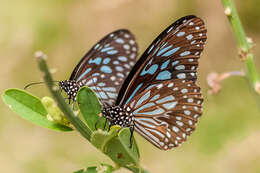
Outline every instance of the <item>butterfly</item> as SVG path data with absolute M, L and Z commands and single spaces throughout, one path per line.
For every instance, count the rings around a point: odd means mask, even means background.
M 76 101 L 76 96 L 79 89 L 83 86 L 87 86 L 93 90 L 101 101 L 106 105 L 110 105 L 114 104 L 118 93 L 121 86 L 124 80 L 132 67 L 134 66 L 138 51 L 138 47 L 133 34 L 129 31 L 125 29 L 121 29 L 111 33 L 107 35 L 91 48 L 80 61 L 74 69 L 69 79 L 69 80 L 60 81 L 59 84 L 60 88 L 65 91 L 68 96 L 69 104 L 72 99 L 73 103 Z
M 146 50 L 134 66 L 124 82 L 119 92 L 118 96 L 114 105 L 104 106 L 102 110 L 103 116 L 109 121 L 110 125 L 117 125 L 130 128 L 131 133 L 130 142 L 132 143 L 132 136 L 134 130 L 155 146 L 163 150 L 167 150 L 181 145 L 195 129 L 198 120 L 202 113 L 202 106 L 203 98 L 199 87 L 196 83 L 197 79 L 197 73 L 198 61 L 203 50 L 207 38 L 206 34 L 207 32 L 203 20 L 193 15 L 189 15 L 181 18 L 164 30 L 152 43 Z

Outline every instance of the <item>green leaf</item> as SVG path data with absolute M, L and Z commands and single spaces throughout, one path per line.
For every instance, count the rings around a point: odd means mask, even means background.
M 79 103 L 79 107 L 84 118 L 87 124 L 93 131 L 91 138 L 91 143 L 96 147 L 106 154 L 116 163 L 120 166 L 134 167 L 134 168 L 138 167 L 139 163 L 139 152 L 135 140 L 133 141 L 133 145 L 130 149 L 130 132 L 129 128 L 120 128 L 120 126 L 113 126 L 109 132 L 100 130 L 104 127 L 104 120 L 100 121 L 101 117 L 97 115 L 101 112 L 101 106 L 98 99 L 93 91 L 86 87 L 80 89 L 78 94 L 77 99 Z M 97 128 L 102 128 L 96 131 L 95 126 L 97 123 Z
M 105 119 L 103 117 L 97 116 L 100 114 L 101 110 L 101 106 L 98 99 L 96 95 L 90 88 L 86 87 L 82 87 L 79 91 L 77 95 L 77 98 L 79 105 L 80 110 L 86 123 L 91 130 L 94 131 L 96 130 L 96 126 L 98 128 L 103 128 L 104 126 Z
M 130 132 L 129 128 L 124 128 L 122 129 L 121 129 L 117 137 L 115 137 L 108 141 L 105 145 L 104 151 L 102 151 L 106 154 L 115 162 L 120 166 L 123 167 L 128 166 L 138 167 L 139 163 L 139 151 L 137 146 L 135 140 L 133 141 L 133 145 L 130 149 Z
M 2 97 L 5 103 L 15 112 L 23 118 L 33 123 L 46 128 L 57 131 L 71 131 L 72 129 L 68 127 L 48 120 L 46 116 L 48 114 L 42 103 L 40 99 L 22 90 L 16 89 L 7 89 L 2 95 Z
M 108 141 L 117 136 L 117 131 L 119 130 L 115 129 L 111 129 L 108 133 L 107 131 L 102 131 L 100 128 L 99 130 L 92 133 L 91 142 L 95 147 L 99 149 L 103 152 L 104 151 L 104 147 Z
M 88 167 L 87 169 L 83 170 L 85 169 L 82 169 L 73 173 L 110 173 L 114 171 L 116 169 L 112 166 L 107 164 L 101 164 L 100 166 L 96 167 Z

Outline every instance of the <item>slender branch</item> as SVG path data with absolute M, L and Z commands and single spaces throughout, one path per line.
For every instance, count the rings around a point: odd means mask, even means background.
M 225 9 L 225 14 L 227 15 L 229 22 L 230 22 L 236 38 L 239 50 L 239 54 L 241 58 L 245 63 L 246 72 L 246 76 L 250 84 L 256 93 L 259 98 L 257 98 L 259 101 L 260 97 L 260 81 L 259 77 L 254 61 L 254 57 L 252 53 L 251 54 L 252 44 L 252 40 L 248 38 L 247 38 L 240 20 L 233 0 L 222 0 L 222 3 Z
M 48 69 L 48 67 L 45 60 L 46 60 L 46 55 L 45 55 L 41 52 L 36 52 L 35 56 L 36 56 L 38 64 L 40 69 L 44 74 L 44 79 L 46 83 L 48 88 L 60 109 L 61 109 L 66 117 L 81 134 L 84 137 L 88 140 L 90 141 L 91 133 L 92 133 L 90 129 L 76 116 L 72 110 L 67 104 L 59 91 L 59 88 L 55 85 L 54 84 L 52 77 Z
M 145 169 L 140 167 L 140 168 L 133 167 L 129 166 L 128 167 L 126 166 L 125 168 L 135 173 L 149 173 L 149 171 Z

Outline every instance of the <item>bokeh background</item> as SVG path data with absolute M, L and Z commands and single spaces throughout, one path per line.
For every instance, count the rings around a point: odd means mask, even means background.
M 67 79 L 80 58 L 100 39 L 107 33 L 120 28 L 128 28 L 135 34 L 141 54 L 157 35 L 165 28 L 183 15 L 194 14 L 204 19 L 208 29 L 208 40 L 200 62 L 199 75 L 199 81 L 205 97 L 204 112 L 196 130 L 189 140 L 180 147 L 166 152 L 159 150 L 136 134 L 137 139 L 141 153 L 141 164 L 153 173 L 164 172 L 186 173 L 190 172 L 209 173 L 231 173 L 260 172 L 260 114 L 252 93 L 245 79 L 238 77 L 233 77 L 224 81 L 222 91 L 217 95 L 208 95 L 207 74 L 213 71 L 220 73 L 243 69 L 243 65 L 237 55 L 236 43 L 227 20 L 220 0 L 211 1 L 207 0 L 116 0 L 90 0 L 86 1 L 78 0 L 29 0 L 23 1 L 17 0 L 7 1 L 0 1 L 0 54 L 1 60 L 0 69 L 1 83 L 0 88 L 2 92 L 9 87 L 22 88 L 28 83 L 42 80 L 33 55 L 35 51 L 41 50 L 48 54 L 48 63 L 51 68 L 56 69 L 54 76 L 56 80 Z M 0 104 L 0 172 L 30 173 L 61 172 L 71 172 L 87 166 L 94 166 L 100 163 L 112 163 L 110 159 L 105 156 L 86 141 L 77 132 L 60 133 L 41 128 L 22 119 L 10 110 L 1 99 Z M 237 0 L 236 4 L 248 36 L 252 37 L 257 47 L 260 40 L 260 0 L 241 1 Z M 31 87 L 29 91 L 40 97 L 50 95 L 44 85 Z M 260 49 L 254 48 L 257 67 L 260 67 Z M 117 172 L 129 172 L 121 169 Z

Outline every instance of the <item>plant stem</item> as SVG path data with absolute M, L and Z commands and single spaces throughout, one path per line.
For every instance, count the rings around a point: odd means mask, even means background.
M 240 20 L 233 0 L 222 0 L 222 3 L 225 9 L 225 14 L 226 14 L 234 32 L 235 36 L 236 37 L 239 50 L 239 54 L 241 58 L 245 63 L 246 72 L 246 76 L 249 82 L 253 89 L 256 93 L 258 98 L 256 99 L 260 100 L 260 81 L 259 77 L 254 61 L 254 57 L 252 53 L 251 54 L 252 45 L 252 41 L 251 41 L 247 38 Z
M 133 172 L 134 173 L 149 173 L 149 171 L 145 169 L 140 167 L 141 168 L 139 168 L 128 166 L 129 167 L 124 167 L 127 169 Z
M 58 106 L 63 112 L 66 117 L 81 134 L 84 137 L 88 140 L 90 141 L 91 133 L 92 133 L 90 129 L 76 116 L 72 110 L 67 104 L 61 94 L 58 87 L 57 87 L 53 81 L 52 77 L 48 69 L 48 67 L 45 60 L 46 59 L 44 54 L 40 52 L 38 52 L 36 56 L 38 64 L 40 69 L 44 74 L 44 79 L 50 92 L 57 103 Z

